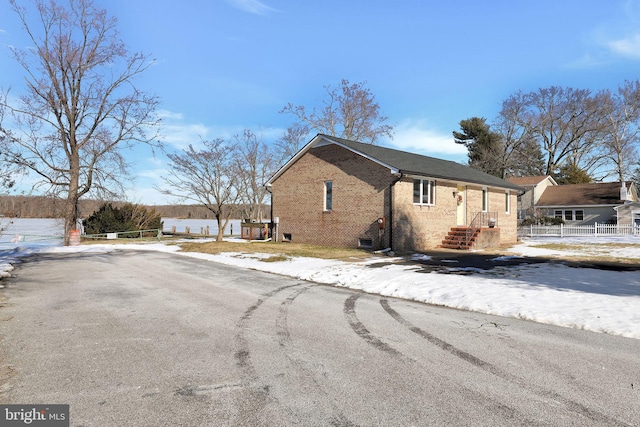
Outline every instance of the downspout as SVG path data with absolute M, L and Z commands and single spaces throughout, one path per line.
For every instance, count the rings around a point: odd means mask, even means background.
M 393 201 L 394 199 L 393 189 L 397 182 L 403 179 L 404 175 L 401 171 L 399 177 L 390 184 L 389 190 L 389 195 L 390 199 L 389 204 L 390 208 L 389 215 L 389 246 L 392 250 L 394 249 L 393 242 L 393 235 L 394 223 L 393 219 L 394 205 Z
M 273 201 L 273 194 L 271 190 L 271 185 L 269 184 L 265 184 L 265 188 L 270 195 L 270 225 L 271 237 L 272 241 L 277 242 L 277 236 L 274 236 L 274 232 Z

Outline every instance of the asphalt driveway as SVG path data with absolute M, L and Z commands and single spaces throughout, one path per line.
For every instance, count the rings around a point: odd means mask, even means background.
M 328 425 L 332 426 L 481 425 L 502 426 L 525 425 L 637 425 L 640 418 L 640 341 L 398 300 L 157 252 L 115 252 L 111 253 L 36 256 L 19 266 L 1 293 L 7 299 L 0 309 L 2 403 L 69 403 L 72 426 L 167 426 Z

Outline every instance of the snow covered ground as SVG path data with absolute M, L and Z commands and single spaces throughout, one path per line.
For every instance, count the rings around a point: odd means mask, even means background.
M 278 262 L 262 262 L 269 255 L 232 253 L 213 255 L 197 253 L 181 253 L 176 245 L 166 245 L 162 243 L 102 245 L 63 247 L 52 242 L 48 245 L 20 242 L 0 244 L 4 250 L 0 256 L 0 270 L 8 274 L 16 257 L 33 252 L 107 252 L 117 250 L 148 250 L 172 252 L 209 261 L 281 274 L 326 284 L 351 288 L 382 295 L 409 299 L 438 305 L 496 315 L 526 319 L 543 323 L 607 333 L 640 339 L 640 271 L 616 271 L 571 267 L 557 263 L 528 264 L 467 272 L 472 274 L 444 274 L 440 272 L 425 273 L 420 264 L 395 263 L 400 258 L 373 258 L 360 262 L 346 262 L 297 257 Z M 640 238 L 636 237 L 590 239 L 568 238 L 543 238 L 529 239 L 511 248 L 510 252 L 512 257 L 601 254 L 640 260 Z M 547 243 L 559 243 L 573 245 L 569 250 L 547 249 L 538 246 Z M 424 259 L 426 255 L 415 254 L 415 260 Z M 455 262 L 451 262 L 451 269 L 455 269 Z

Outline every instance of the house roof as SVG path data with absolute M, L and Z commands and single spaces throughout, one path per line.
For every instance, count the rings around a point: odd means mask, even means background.
M 314 147 L 329 144 L 336 144 L 389 168 L 394 173 L 401 173 L 407 175 L 415 175 L 483 185 L 508 189 L 523 191 L 522 187 L 476 169 L 455 162 L 364 143 L 344 139 L 322 134 L 318 134 L 269 180 L 268 184 L 274 181 L 305 152 Z
M 572 184 L 547 187 L 536 204 L 538 206 L 579 206 L 602 205 L 619 205 L 625 202 L 620 199 L 620 194 L 621 182 L 610 182 L 606 183 Z M 631 183 L 626 183 L 628 191 L 630 188 Z
M 528 187 L 535 186 L 539 184 L 546 179 L 550 179 L 555 186 L 556 184 L 555 180 L 549 175 L 542 176 L 537 176 L 515 177 L 510 177 L 506 179 L 513 184 L 524 187 Z

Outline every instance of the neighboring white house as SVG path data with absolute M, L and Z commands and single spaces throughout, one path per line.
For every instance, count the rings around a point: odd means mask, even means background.
M 640 205 L 632 203 L 639 201 L 638 193 L 635 185 L 631 182 L 609 182 L 559 185 L 549 176 L 540 176 L 536 177 L 509 178 L 510 182 L 528 190 L 520 197 L 519 219 L 537 216 L 545 216 L 563 219 L 566 224 L 577 225 L 592 225 L 596 223 L 616 223 L 619 216 L 629 223 L 635 219 L 636 209 L 640 209 Z
M 617 218 L 618 224 L 623 225 L 629 225 L 634 224 L 640 227 L 640 203 L 636 201 L 637 202 L 631 202 L 627 201 L 625 204 L 614 207 L 617 213 Z
M 506 180 L 527 190 L 522 194 L 518 196 L 518 219 L 522 219 L 534 216 L 535 212 L 535 206 L 547 187 L 558 185 L 554 179 L 551 176 L 547 175 L 546 176 L 512 177 Z

